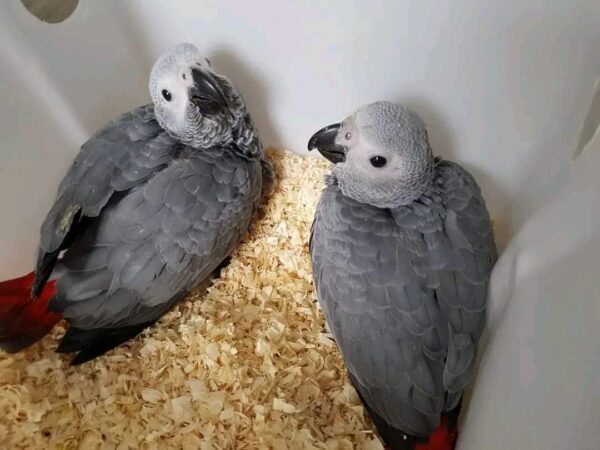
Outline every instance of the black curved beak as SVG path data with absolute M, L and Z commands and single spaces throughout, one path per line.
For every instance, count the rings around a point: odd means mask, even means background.
M 228 107 L 227 101 L 217 79 L 212 74 L 205 70 L 194 66 L 191 70 L 193 81 L 193 85 L 189 88 L 188 93 L 190 101 L 196 105 L 204 115 L 214 115 L 222 111 Z
M 336 144 L 335 141 L 339 130 L 342 124 L 336 123 L 323 128 L 314 134 L 310 139 L 308 143 L 308 150 L 317 149 L 325 158 L 334 163 L 345 162 L 347 150 L 343 145 Z

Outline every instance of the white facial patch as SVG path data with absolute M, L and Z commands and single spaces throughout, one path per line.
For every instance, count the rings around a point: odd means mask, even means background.
M 172 119 L 181 124 L 185 121 L 189 105 L 189 91 L 194 83 L 192 72 L 192 67 L 197 67 L 201 69 L 206 70 L 210 68 L 210 64 L 206 58 L 200 56 L 198 52 L 187 51 L 179 54 L 170 55 L 166 55 L 164 60 L 157 63 L 158 69 L 155 73 L 153 97 L 154 102 L 160 104 L 161 108 L 170 111 Z
M 337 144 L 345 145 L 347 149 L 345 162 L 335 164 L 332 168 L 332 172 L 337 179 L 343 194 L 360 202 L 384 208 L 408 204 L 424 192 L 431 183 L 433 170 L 433 159 L 428 142 L 424 123 L 416 114 L 404 107 L 386 102 L 378 102 L 365 107 L 345 120 L 336 141 Z M 353 134 L 352 139 L 345 144 L 344 133 L 351 130 Z
M 161 102 L 164 108 L 168 109 L 172 112 L 174 116 L 180 119 L 184 117 L 187 104 L 189 100 L 188 95 L 188 86 L 187 81 L 182 78 L 181 74 L 170 73 L 164 75 L 158 82 L 158 88 Z

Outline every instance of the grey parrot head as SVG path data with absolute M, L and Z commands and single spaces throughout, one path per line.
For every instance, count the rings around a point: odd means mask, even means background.
M 193 44 L 183 43 L 174 47 L 160 57 L 154 65 L 150 75 L 149 88 L 157 119 L 163 128 L 180 141 L 195 148 L 208 148 L 215 145 L 228 143 L 232 138 L 232 131 L 243 117 L 246 111 L 244 102 L 238 90 L 224 77 L 216 73 L 207 58 L 203 57 Z
M 309 151 L 315 149 L 334 164 L 332 172 L 343 194 L 359 202 L 373 205 L 382 208 L 390 208 L 411 203 L 430 188 L 433 178 L 433 155 L 429 144 L 425 123 L 416 113 L 403 106 L 389 102 L 376 102 L 363 107 L 339 123 L 327 126 L 313 135 L 308 144 Z

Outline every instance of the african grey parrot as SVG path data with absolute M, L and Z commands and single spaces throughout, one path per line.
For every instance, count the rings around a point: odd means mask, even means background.
M 0 347 L 9 352 L 19 351 L 43 337 L 62 315 L 70 325 L 58 348 L 58 352 L 78 352 L 71 364 L 79 364 L 102 354 L 136 335 L 156 321 L 190 290 L 204 280 L 226 260 L 247 231 L 260 200 L 262 190 L 267 189 L 273 180 L 271 165 L 263 158 L 263 150 L 240 93 L 228 80 L 214 71 L 209 61 L 191 44 L 179 44 L 159 58 L 151 71 L 149 86 L 152 104 L 140 107 L 109 122 L 86 142 L 60 185 L 56 199 L 43 224 L 35 273 L 21 278 L 0 283 Z
M 341 351 L 352 382 L 375 424 L 384 443 L 392 449 L 451 449 L 457 436 L 455 426 L 463 391 L 474 375 L 477 345 L 485 323 L 488 281 L 497 256 L 491 222 L 479 188 L 472 176 L 459 165 L 433 156 L 424 122 L 410 109 L 388 102 L 378 102 L 363 107 L 340 123 L 326 127 L 314 134 L 308 144 L 309 150 L 316 149 L 334 164 L 317 208 L 311 234 L 310 249 L 317 295 L 328 325 Z

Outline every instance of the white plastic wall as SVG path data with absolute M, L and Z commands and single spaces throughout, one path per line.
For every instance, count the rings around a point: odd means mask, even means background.
M 600 164 L 600 128 L 594 139 L 566 172 L 567 183 L 556 195 L 537 208 L 509 244 L 499 261 L 493 274 L 489 333 L 471 402 L 466 409 L 459 450 L 600 450 L 600 261 L 600 181 L 597 174 Z
M 557 379 L 579 366 L 578 387 L 598 379 L 599 350 L 582 337 L 599 339 L 586 326 L 598 321 L 598 297 L 592 284 L 594 270 L 599 271 L 591 240 L 582 237 L 595 222 L 583 222 L 590 199 L 582 191 L 600 189 L 600 178 L 591 176 L 575 185 L 572 158 L 600 70 L 600 2 L 596 0 L 423 0 L 252 1 L 216 0 L 82 0 L 74 15 L 61 24 L 44 24 L 27 12 L 18 0 L 0 2 L 0 205 L 3 212 L 0 227 L 0 280 L 31 270 L 39 226 L 54 196 L 57 185 L 81 144 L 97 127 L 116 115 L 148 101 L 147 75 L 155 57 L 180 40 L 193 42 L 242 89 L 266 144 L 303 152 L 309 135 L 320 127 L 345 116 L 361 104 L 380 99 L 403 101 L 419 112 L 428 124 L 435 152 L 464 163 L 480 181 L 497 226 L 498 237 L 502 246 L 521 229 L 495 279 L 494 306 L 508 300 L 497 333 L 490 343 L 490 358 L 475 391 L 473 416 L 466 421 L 462 449 L 469 450 L 504 448 L 560 450 L 570 447 L 561 440 L 540 444 L 531 436 L 532 420 L 495 426 L 491 421 L 515 412 L 509 408 L 534 408 L 545 428 L 572 434 L 585 429 L 585 420 L 592 420 L 582 396 L 571 396 L 571 380 L 565 376 L 558 395 Z M 552 361 L 550 379 L 545 371 L 527 371 L 530 384 L 521 385 L 512 377 L 539 356 Z M 538 218 L 554 217 L 567 197 L 577 218 L 552 224 Z M 570 413 L 543 407 L 570 398 Z M 513 265 L 511 260 L 527 250 L 529 266 Z M 581 326 L 582 340 L 561 338 Z M 503 446 L 508 435 L 523 446 Z M 561 427 L 556 424 L 566 417 L 578 418 Z M 491 399 L 505 406 L 490 412 Z M 534 253 L 540 244 L 551 254 Z M 556 241 L 556 232 L 573 240 Z M 501 289 L 513 281 L 519 283 L 507 291 Z M 549 276 L 556 285 L 542 285 Z M 517 394 L 524 403 L 510 403 Z

